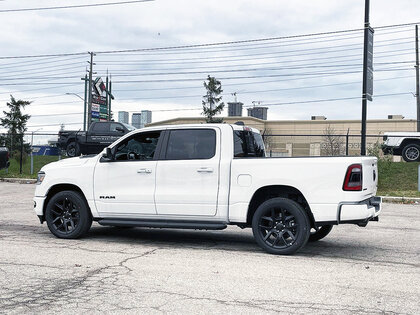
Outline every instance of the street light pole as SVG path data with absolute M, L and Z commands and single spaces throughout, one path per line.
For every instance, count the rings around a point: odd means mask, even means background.
M 363 67 L 363 72 L 362 95 L 362 111 L 361 134 L 361 154 L 362 156 L 366 155 L 366 137 L 367 103 L 367 83 L 368 77 L 367 79 L 368 55 L 368 40 L 370 24 L 369 19 L 369 8 L 370 2 L 369 0 L 365 0 L 365 8 L 364 31 L 364 44 Z
M 83 131 L 86 131 L 86 111 L 87 107 L 86 104 L 87 106 L 86 99 L 86 80 L 85 83 L 85 98 L 83 98 L 79 95 L 76 93 L 64 93 L 67 95 L 73 95 L 77 97 L 83 101 L 84 103 L 84 118 L 83 127 Z

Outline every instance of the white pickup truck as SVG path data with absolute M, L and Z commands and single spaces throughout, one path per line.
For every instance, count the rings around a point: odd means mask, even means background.
M 257 243 L 268 252 L 276 254 L 292 254 L 304 246 L 309 239 L 313 241 L 323 238 L 330 232 L 333 225 L 349 223 L 365 226 L 371 220 L 377 221 L 381 206 L 381 199 L 375 196 L 377 188 L 377 161 L 375 157 L 338 157 L 266 158 L 262 137 L 256 129 L 242 126 L 225 124 L 197 124 L 154 127 L 133 131 L 106 148 L 100 155 L 71 158 L 48 164 L 39 172 L 34 201 L 35 211 L 42 223 L 46 221 L 51 232 L 59 238 L 77 238 L 87 233 L 93 221 L 109 226 L 203 229 L 214 230 L 223 229 L 230 225 L 236 225 L 242 228 L 251 227 Z
M 420 132 L 385 132 L 383 138 L 384 142 L 382 146 L 382 149 L 385 154 L 391 154 L 401 156 L 407 162 L 420 162 Z

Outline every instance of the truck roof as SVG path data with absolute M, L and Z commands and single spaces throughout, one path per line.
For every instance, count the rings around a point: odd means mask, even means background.
M 233 124 L 219 123 L 213 123 L 209 124 L 203 123 L 199 123 L 201 124 L 186 124 L 166 125 L 156 126 L 139 129 L 136 131 L 140 130 L 144 131 L 151 130 L 170 129 L 189 128 L 189 127 L 193 128 L 202 127 L 200 128 L 211 127 L 218 127 L 222 129 L 230 127 L 234 130 L 248 130 L 256 133 L 260 133 L 261 132 L 257 129 L 252 127 L 240 125 Z

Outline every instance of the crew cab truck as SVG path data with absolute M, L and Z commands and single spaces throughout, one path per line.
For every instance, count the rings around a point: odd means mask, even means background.
M 314 241 L 323 238 L 330 232 L 333 225 L 348 223 L 364 226 L 371 220 L 377 221 L 381 208 L 381 199 L 375 196 L 377 188 L 377 161 L 375 157 L 340 157 L 266 158 L 262 137 L 257 130 L 242 126 L 223 124 L 198 124 L 152 127 L 134 131 L 121 138 L 94 157 L 79 157 L 66 159 L 46 165 L 39 171 L 34 200 L 36 213 L 42 224 L 45 220 L 51 232 L 59 238 L 77 238 L 87 233 L 93 221 L 106 226 L 177 228 L 219 230 L 233 224 L 243 228 L 251 227 L 257 243 L 270 254 L 292 254 L 304 246 L 308 240 Z
M 385 132 L 383 138 L 384 142 L 382 146 L 382 151 L 386 154 L 391 154 L 395 155 L 400 156 L 407 162 L 420 162 L 420 132 Z
M 86 155 L 89 154 L 97 154 L 103 150 L 106 147 L 124 135 L 136 129 L 133 126 L 118 122 L 93 122 L 87 132 L 83 131 L 60 131 L 58 137 L 57 147 L 62 150 L 66 151 L 67 156 L 72 157 L 78 156 L 82 154 Z

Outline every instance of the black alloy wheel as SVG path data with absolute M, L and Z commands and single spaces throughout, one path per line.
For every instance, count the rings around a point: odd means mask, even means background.
M 46 213 L 46 219 L 48 227 L 54 235 L 60 238 L 77 238 L 87 233 L 92 223 L 91 215 L 86 202 L 80 194 L 74 191 L 62 191 L 53 196 L 47 204 Z
M 320 227 L 319 226 L 318 230 L 313 229 L 310 233 L 309 240 L 307 241 L 311 242 L 314 242 L 319 240 L 327 236 L 331 231 L 333 227 L 333 225 L 324 225 Z
M 416 144 L 412 143 L 414 144 L 409 144 L 406 146 L 404 148 L 402 152 L 402 156 L 405 161 L 408 162 L 413 162 L 420 161 L 420 146 Z
M 254 215 L 252 224 L 254 236 L 258 244 L 266 251 L 273 254 L 293 254 L 307 243 L 309 237 L 310 225 L 309 220 L 304 209 L 298 204 L 291 200 L 283 198 L 274 198 L 266 201 L 258 207 Z
M 79 155 L 79 148 L 76 142 L 73 141 L 69 143 L 66 148 L 66 155 L 69 157 L 75 157 Z

